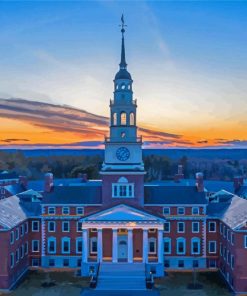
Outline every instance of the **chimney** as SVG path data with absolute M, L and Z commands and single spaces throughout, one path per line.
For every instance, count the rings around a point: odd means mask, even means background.
M 183 165 L 181 164 L 179 164 L 178 167 L 178 172 L 179 173 L 175 174 L 174 179 L 175 182 L 178 182 L 182 179 L 184 179 L 183 169 Z
M 199 192 L 203 192 L 204 190 L 204 185 L 203 174 L 202 172 L 198 172 L 197 174 L 196 172 L 196 183 L 197 191 Z
M 53 174 L 51 173 L 46 173 L 45 176 L 44 187 L 44 191 L 46 192 L 50 192 L 52 191 L 54 187 L 53 180 Z
M 244 185 L 244 177 L 242 176 L 237 176 L 233 178 L 234 188 L 234 192 L 236 193 L 240 188 L 240 187 Z
M 28 181 L 27 176 L 19 176 L 19 183 L 21 187 L 22 187 L 24 191 L 27 190 L 28 186 Z

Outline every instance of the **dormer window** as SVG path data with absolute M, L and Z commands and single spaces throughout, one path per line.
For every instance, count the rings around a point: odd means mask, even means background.
M 133 198 L 134 196 L 134 184 L 132 183 L 128 183 L 128 181 L 125 177 L 121 177 L 118 181 L 118 183 L 113 183 L 112 186 L 112 197 L 115 198 Z

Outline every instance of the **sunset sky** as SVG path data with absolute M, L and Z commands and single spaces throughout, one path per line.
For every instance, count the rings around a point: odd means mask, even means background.
M 247 1 L 241 1 L 65 1 L 0 1 L 0 147 L 100 147 L 104 136 L 107 132 L 109 109 L 109 100 L 113 95 L 113 78 L 118 69 L 120 58 L 120 44 L 121 38 L 119 25 L 121 14 L 124 13 L 127 26 L 126 31 L 126 56 L 129 70 L 134 80 L 134 95 L 138 102 L 138 124 L 141 128 L 140 132 L 144 137 L 146 147 L 247 147 Z M 17 100 L 13 101 L 5 100 L 10 98 L 20 98 L 28 101 Z M 44 102 L 44 105 L 33 102 Z

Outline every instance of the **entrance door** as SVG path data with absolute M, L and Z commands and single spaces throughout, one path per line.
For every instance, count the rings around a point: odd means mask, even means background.
M 127 259 L 128 254 L 126 253 L 128 253 L 127 236 L 126 237 L 124 236 L 120 236 L 118 239 L 118 259 L 122 260 Z

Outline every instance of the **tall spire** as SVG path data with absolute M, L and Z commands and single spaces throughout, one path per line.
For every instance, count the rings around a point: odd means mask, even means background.
M 124 20 L 124 15 L 122 14 L 121 20 L 122 24 L 120 25 L 121 27 L 122 38 L 121 55 L 121 61 L 119 65 L 120 67 L 120 69 L 126 69 L 127 67 L 127 65 L 125 57 L 125 53 L 124 36 L 125 31 L 124 27 L 126 27 Z

